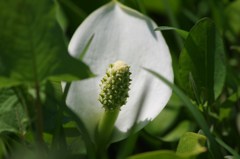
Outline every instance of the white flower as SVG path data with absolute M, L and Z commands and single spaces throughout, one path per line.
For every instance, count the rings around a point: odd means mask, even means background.
M 95 35 L 83 60 L 83 61 L 88 64 L 97 77 L 72 83 L 66 101 L 69 107 L 81 118 L 89 132 L 93 140 L 96 127 L 104 110 L 98 100 L 100 89 L 99 84 L 109 64 L 119 60 L 123 60 L 130 66 L 132 82 L 129 93 L 129 97 L 126 105 L 122 106 L 120 113 L 116 122 L 112 142 L 125 138 L 133 125 L 139 108 L 142 105 L 141 112 L 137 120 L 137 130 L 141 129 L 158 115 L 167 103 L 171 95 L 171 89 L 166 85 L 142 68 L 144 67 L 156 71 L 172 82 L 173 80 L 173 74 L 171 62 L 171 58 L 168 47 L 162 35 L 159 31 L 155 32 L 156 24 L 149 18 L 136 11 L 125 6 L 116 1 L 112 1 L 93 12 L 78 28 L 70 41 L 69 48 L 70 53 L 75 57 L 79 57 L 83 51 L 91 36 Z M 144 95 L 144 102 L 141 104 L 143 93 Z

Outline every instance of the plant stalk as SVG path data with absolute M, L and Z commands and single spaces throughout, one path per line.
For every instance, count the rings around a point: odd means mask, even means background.
M 39 145 L 43 146 L 44 145 L 43 134 L 43 125 L 42 110 L 41 104 L 40 91 L 39 83 L 37 81 L 35 84 L 35 91 L 36 95 L 35 104 L 35 110 L 36 120 L 35 124 L 36 134 L 36 141 Z
M 115 109 L 117 110 L 106 110 L 103 115 L 101 119 L 97 128 L 96 136 L 97 146 L 97 153 L 100 157 L 102 159 L 106 159 L 108 158 L 107 154 L 107 150 L 110 139 L 112 135 L 113 130 L 115 122 L 117 118 L 119 113 L 119 109 Z

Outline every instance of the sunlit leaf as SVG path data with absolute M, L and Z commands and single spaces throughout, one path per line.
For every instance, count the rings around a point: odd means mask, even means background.
M 145 153 L 139 154 L 126 158 L 129 159 L 191 159 L 192 156 L 187 156 L 179 154 L 177 154 L 173 151 L 166 150 L 162 150 L 160 151 L 147 152 Z
M 177 154 L 195 155 L 197 155 L 206 151 L 206 147 L 205 146 L 207 138 L 205 136 L 198 134 L 190 132 L 186 132 L 181 138 L 178 145 L 177 150 Z

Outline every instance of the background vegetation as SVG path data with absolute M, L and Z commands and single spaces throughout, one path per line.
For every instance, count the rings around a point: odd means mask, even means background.
M 239 100 L 240 96 L 240 76 L 239 72 L 240 66 L 240 0 L 121 0 L 122 3 L 152 18 L 159 26 L 156 30 L 161 30 L 169 46 L 173 60 L 175 79 L 175 86 L 168 83 L 173 89 L 173 95 L 168 104 L 158 117 L 140 132 L 133 134 L 127 139 L 110 145 L 108 152 L 110 158 L 148 159 L 161 158 L 165 159 L 170 158 L 210 158 L 214 159 L 227 158 L 240 158 L 240 105 Z M 92 157 L 86 151 L 85 139 L 81 127 L 81 122 L 76 116 L 64 103 L 66 94 L 62 93 L 60 81 L 64 80 L 69 81 L 87 78 L 92 75 L 88 67 L 83 63 L 69 56 L 67 50 L 67 44 L 76 29 L 87 16 L 96 9 L 109 1 L 105 0 L 58 0 L 54 1 L 48 0 L 0 0 L 0 131 L 0 158 L 26 159 L 39 158 L 63 158 L 74 159 Z M 160 80 L 164 80 L 161 76 L 150 70 Z M 84 68 L 79 72 L 78 67 Z M 41 111 L 43 116 L 39 115 Z

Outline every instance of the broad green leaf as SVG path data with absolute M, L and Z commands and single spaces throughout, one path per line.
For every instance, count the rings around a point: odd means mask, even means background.
M 17 0 L 19 1 L 11 0 L 0 0 L 0 17 L 1 21 L 0 26 L 0 39 L 1 37 L 0 46 L 0 67 L 1 65 L 0 74 L 0 87 L 14 85 L 22 83 L 29 83 L 40 82 L 50 78 L 56 80 L 64 80 L 69 81 L 89 77 L 90 73 L 89 68 L 81 62 L 71 57 L 68 53 L 63 34 L 60 27 L 57 22 L 56 17 L 55 9 L 53 1 L 45 0 Z
M 25 111 L 22 106 L 19 102 L 17 97 L 12 90 L 8 89 L 1 89 L 0 92 L 0 134 L 4 132 L 10 132 L 15 133 L 20 135 L 24 135 L 26 132 L 26 128 L 28 124 L 28 118 Z
M 177 154 L 182 154 L 193 155 L 197 155 L 206 151 L 206 146 L 205 148 L 206 140 L 207 140 L 205 136 L 198 134 L 190 132 L 186 132 L 181 138 L 178 145 L 177 150 Z
M 181 53 L 179 61 L 179 82 L 182 88 L 192 96 L 197 98 L 200 96 L 201 100 L 211 102 L 219 96 L 223 88 L 226 74 L 225 55 L 223 42 L 221 36 L 213 22 L 209 18 L 204 18 L 197 22 L 197 23 L 191 30 L 186 40 L 184 48 Z
M 216 142 L 215 138 L 214 138 L 209 130 L 209 127 L 205 119 L 201 113 L 188 97 L 184 94 L 184 92 L 175 85 L 173 84 L 164 77 L 156 72 L 148 69 L 144 69 L 155 76 L 160 80 L 162 81 L 171 88 L 172 88 L 174 93 L 180 98 L 188 110 L 190 111 L 198 125 L 199 125 L 208 139 L 210 143 L 210 149 L 209 149 L 212 154 L 216 156 L 215 157 L 220 159 L 224 158 L 219 153 L 220 150 Z

